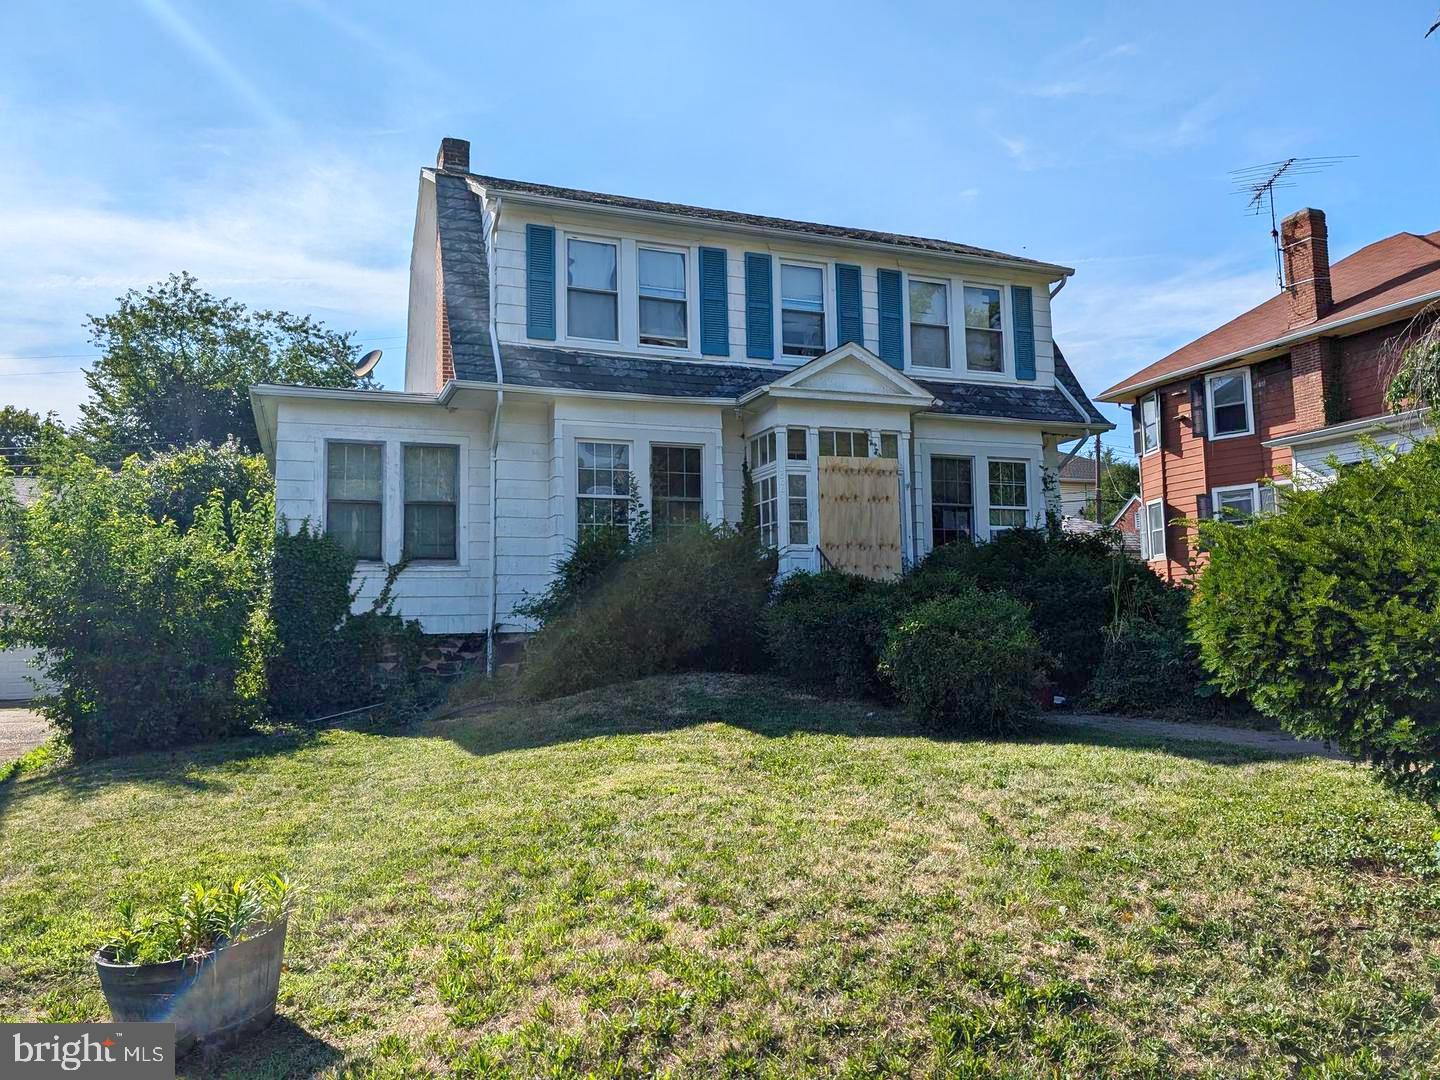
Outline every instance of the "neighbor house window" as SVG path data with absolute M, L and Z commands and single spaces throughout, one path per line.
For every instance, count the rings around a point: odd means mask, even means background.
M 629 444 L 621 443 L 581 441 L 576 443 L 578 468 L 577 485 L 577 520 L 580 533 L 613 527 L 625 527 L 628 523 L 628 513 L 631 485 Z
M 1022 461 L 990 461 L 988 465 L 989 483 L 989 525 L 992 534 L 1013 528 L 1025 526 L 1028 514 L 1027 463 Z
M 1004 342 L 1001 293 L 1001 288 L 986 286 L 965 286 L 964 291 L 966 362 L 969 371 L 1002 372 L 1004 368 Z
M 702 455 L 699 447 L 667 446 L 656 445 L 651 447 L 651 473 L 652 519 L 657 537 L 672 534 L 703 520 L 702 493 Z
M 826 351 L 824 292 L 824 270 L 819 267 L 781 263 L 781 297 L 782 351 L 785 356 L 818 357 Z
M 966 458 L 931 456 L 931 474 L 932 547 L 939 547 L 973 535 L 973 494 L 972 461 Z
M 1209 434 L 1211 439 L 1252 434 L 1253 430 L 1249 369 L 1208 376 L 1206 383 L 1209 417 Z
M 641 344 L 684 348 L 688 345 L 685 255 L 680 252 L 641 247 L 638 251 L 639 338 Z
M 1254 517 L 1259 510 L 1258 485 L 1241 485 L 1224 488 L 1218 488 L 1213 491 L 1213 512 L 1216 519 L 1232 522 L 1245 522 Z
M 383 449 L 379 443 L 332 442 L 327 445 L 326 533 L 359 559 L 379 561 L 382 557 Z
M 793 461 L 803 461 L 808 459 L 808 435 L 806 429 L 800 428 L 789 428 L 787 432 L 787 459 Z
M 567 334 L 572 337 L 612 341 L 618 341 L 618 295 L 617 246 L 611 243 L 571 239 L 567 243 Z
M 787 473 L 788 495 L 788 513 L 789 543 L 793 545 L 804 545 L 809 543 L 808 528 L 808 478 L 806 474 L 797 472 Z
M 776 477 L 768 476 L 755 482 L 760 540 L 765 546 L 773 548 L 778 546 L 778 498 Z
M 1136 408 L 1137 421 L 1136 425 L 1139 438 L 1139 450 L 1143 455 L 1158 449 L 1160 426 L 1158 394 L 1151 394 L 1140 401 Z
M 434 446 L 410 445 L 403 448 L 404 527 L 403 558 L 410 560 L 454 561 L 457 557 L 458 448 L 454 446 Z
M 911 279 L 909 285 L 911 366 L 950 368 L 948 287 L 943 283 L 922 281 Z
M 868 432 L 860 430 L 820 430 L 819 435 L 819 453 L 821 457 L 833 456 L 848 457 L 870 457 Z
M 1166 526 L 1163 500 L 1156 500 L 1145 504 L 1145 540 L 1145 553 L 1148 559 L 1163 559 L 1166 553 Z

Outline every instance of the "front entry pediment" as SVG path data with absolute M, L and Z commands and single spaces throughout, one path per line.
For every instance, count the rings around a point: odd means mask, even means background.
M 932 394 L 858 344 L 848 343 L 810 361 L 755 392 L 755 397 L 765 393 L 775 397 L 801 397 L 822 396 L 845 400 L 871 401 L 883 399 L 887 403 L 912 403 L 919 407 L 928 407 L 933 400 Z

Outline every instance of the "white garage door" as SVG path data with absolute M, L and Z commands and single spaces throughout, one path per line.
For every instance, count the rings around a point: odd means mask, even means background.
M 28 663 L 36 655 L 34 650 L 21 649 L 0 652 L 0 701 L 13 700 L 29 700 L 35 696 L 36 691 L 30 680 L 38 676 L 38 671 Z

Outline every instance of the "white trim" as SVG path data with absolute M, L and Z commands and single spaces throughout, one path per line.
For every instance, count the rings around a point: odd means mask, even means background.
M 959 345 L 954 370 L 965 378 L 991 382 L 1015 383 L 1013 352 L 1013 333 L 1011 314 L 1010 286 L 1005 283 L 960 279 L 958 294 L 961 301 Z M 965 303 L 964 290 L 971 287 L 978 289 L 993 289 L 998 291 L 1002 326 L 1000 330 L 1002 347 L 1001 368 L 997 371 L 974 369 L 969 366 L 966 334 L 970 328 L 965 320 Z M 975 330 L 992 333 L 996 331 L 978 327 Z
M 1255 433 L 1255 422 L 1250 367 L 1243 367 L 1207 374 L 1205 378 L 1206 410 L 1207 414 L 1206 438 L 1211 441 L 1221 441 L 1226 439 L 1251 436 Z M 1246 423 L 1245 430 L 1217 434 L 1215 427 L 1213 382 L 1235 376 L 1237 373 L 1242 377 Z
M 1221 508 L 1220 497 L 1222 493 L 1244 492 L 1250 496 L 1251 502 L 1251 516 L 1258 515 L 1260 508 L 1259 483 L 1250 483 L 1249 484 L 1225 485 L 1212 488 L 1210 492 L 1212 520 L 1225 520 L 1221 514 Z
M 832 302 L 834 277 L 834 261 L 771 252 L 776 264 L 772 282 L 773 298 L 773 331 L 776 347 L 775 364 L 782 366 L 803 366 L 832 352 L 838 347 L 830 344 L 838 340 L 837 315 Z M 821 274 L 821 287 L 820 296 L 824 347 L 818 356 L 786 353 L 783 337 L 784 298 L 783 293 L 783 269 L 787 266 L 819 270 Z
M 1144 382 L 1131 385 L 1121 384 L 1100 395 L 1099 400 L 1109 403 L 1120 403 L 1141 393 L 1196 373 L 1248 358 L 1260 359 L 1260 354 L 1310 339 L 1324 336 L 1331 331 L 1342 329 L 1403 310 L 1408 307 L 1430 303 L 1440 298 L 1440 289 L 1330 322 L 1316 323 L 1266 342 L 1256 344 L 1170 372 L 1160 374 Z
M 626 315 L 622 298 L 627 295 L 627 279 L 623 266 L 621 237 L 613 237 L 600 234 L 578 233 L 557 229 L 558 246 L 562 261 L 557 271 L 563 270 L 564 282 L 557 282 L 563 294 L 563 304 L 557 304 L 556 319 L 556 341 L 578 344 L 583 347 L 593 342 L 621 345 L 626 343 L 625 329 Z M 568 248 L 572 241 L 608 246 L 614 248 L 616 283 L 614 296 L 616 308 L 616 334 L 614 338 L 587 338 L 572 334 L 569 326 L 568 303 L 570 290 L 568 267 Z M 603 295 L 605 291 L 579 288 L 578 291 Z
M 693 355 L 696 347 L 695 332 L 698 285 L 698 260 L 687 245 L 636 239 L 635 244 L 635 292 L 636 350 L 645 354 Z M 682 346 L 649 344 L 640 341 L 639 311 L 642 298 L 639 265 L 639 257 L 642 249 L 664 253 L 679 254 L 683 260 L 685 295 L 682 302 L 685 310 L 686 343 Z
M 1144 550 L 1147 561 L 1163 560 L 1167 559 L 1167 536 L 1169 523 L 1165 518 L 1164 502 L 1163 498 L 1157 498 L 1144 503 Z M 1161 546 L 1158 555 L 1152 548 L 1154 528 L 1151 521 L 1150 510 L 1152 506 L 1160 507 L 1162 521 L 1160 528 Z
M 1023 458 L 997 456 L 993 457 L 986 456 L 985 461 L 985 488 L 986 524 L 987 535 L 992 539 L 999 533 L 1010 531 L 1016 528 L 1030 527 L 1034 524 L 1031 514 L 1032 498 L 1031 460 Z M 997 505 L 992 504 L 990 498 L 990 468 L 996 464 L 1018 464 L 1023 468 L 1025 500 L 1023 507 L 1009 504 Z M 1004 525 L 996 526 L 990 518 L 996 510 L 1012 512 L 1016 510 L 1023 510 L 1023 524 L 1019 526 Z
M 906 309 L 904 347 L 905 369 L 918 372 L 953 375 L 957 374 L 954 308 L 955 284 L 952 278 L 911 273 L 903 271 L 903 289 L 902 298 Z M 912 340 L 914 321 L 909 315 L 911 306 L 910 295 L 912 284 L 917 282 L 922 284 L 939 285 L 945 288 L 947 316 L 946 330 L 947 362 L 943 368 L 916 364 L 913 357 Z
M 1399 413 L 1361 419 L 1265 441 L 1262 445 L 1269 448 L 1302 446 L 1344 439 L 1353 435 L 1373 430 L 1390 431 L 1421 428 L 1426 426 L 1426 409 L 1415 409 Z

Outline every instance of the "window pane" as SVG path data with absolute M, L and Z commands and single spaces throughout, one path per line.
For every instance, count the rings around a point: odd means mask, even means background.
M 381 504 L 377 502 L 364 503 L 332 501 L 327 504 L 327 534 L 362 560 L 381 560 Z
M 789 473 L 788 478 L 788 501 L 789 543 L 794 544 L 809 544 L 808 521 L 807 477 L 804 473 Z
M 946 284 L 911 281 L 910 286 L 910 322 L 937 326 L 948 326 L 948 294 Z
M 403 471 L 404 497 L 405 501 L 440 502 L 457 502 L 457 476 L 458 448 L 451 446 L 405 446 L 403 453 Z
M 782 331 L 783 351 L 791 355 L 818 356 L 825 352 L 824 318 L 822 314 L 787 309 L 782 312 Z
M 756 482 L 756 503 L 758 515 L 760 538 L 762 543 L 770 547 L 778 547 L 777 494 L 777 483 L 775 477 L 768 477 Z
M 1213 402 L 1217 406 L 1238 404 L 1243 406 L 1245 394 L 1243 375 L 1227 375 L 1212 379 L 1210 383 L 1210 390 Z
M 820 268 L 781 264 L 781 279 L 782 306 L 806 309 L 814 311 L 824 311 L 823 290 L 824 274 Z
M 413 559 L 452 560 L 456 559 L 456 509 L 454 505 L 422 504 L 407 504 L 405 508 L 405 530 L 404 547 L 405 557 Z
M 1158 416 L 1159 408 L 1157 395 L 1151 395 L 1141 402 L 1143 438 L 1143 450 L 1148 452 L 1157 448 L 1159 433 Z
M 964 291 L 966 327 L 977 329 L 1001 330 L 1002 326 L 1000 290 L 994 288 L 967 286 Z
M 1255 509 L 1252 492 L 1248 490 L 1239 491 L 1221 492 L 1216 495 L 1221 519 L 1231 521 L 1248 519 L 1254 515 Z
M 640 248 L 638 254 L 639 289 L 642 295 L 684 300 L 686 294 L 684 257 L 682 253 Z
M 970 370 L 999 372 L 1003 370 L 1003 342 L 1002 335 L 993 331 L 966 329 L 966 356 L 967 366 Z
M 640 339 L 643 344 L 683 345 L 687 342 L 687 320 L 686 305 L 683 301 L 665 300 L 642 297 L 639 302 Z
M 911 361 L 914 366 L 945 368 L 950 365 L 948 348 L 949 334 L 948 328 L 917 324 L 911 325 Z
M 807 441 L 807 432 L 803 429 L 790 428 L 787 432 L 787 456 L 789 460 L 806 460 L 808 456 Z
M 1246 431 L 1248 427 L 1248 420 L 1244 403 L 1237 405 L 1216 406 L 1213 410 L 1214 422 L 1214 434 L 1227 434 Z
M 568 292 L 567 327 L 570 336 L 604 340 L 618 340 L 617 297 L 612 294 L 580 291 L 572 289 Z
M 615 292 L 617 288 L 616 249 L 614 245 L 573 239 L 568 241 L 568 284 L 573 287 L 593 290 Z
M 680 530 L 703 519 L 701 473 L 701 450 L 697 447 L 679 447 L 653 446 L 651 455 L 652 515 L 658 535 Z
M 938 547 L 973 534 L 973 502 L 972 465 L 970 459 L 936 456 L 931 458 L 932 546 Z
M 898 435 L 891 433 L 882 433 L 880 436 L 880 457 L 888 459 L 898 459 Z
M 381 500 L 381 466 L 382 450 L 379 444 L 369 444 L 336 442 L 328 444 L 327 463 L 327 499 L 377 501 Z
M 1027 505 L 1026 478 L 1027 467 L 1024 462 L 992 461 L 989 464 L 989 500 L 991 507 L 1021 508 L 1022 512 Z

